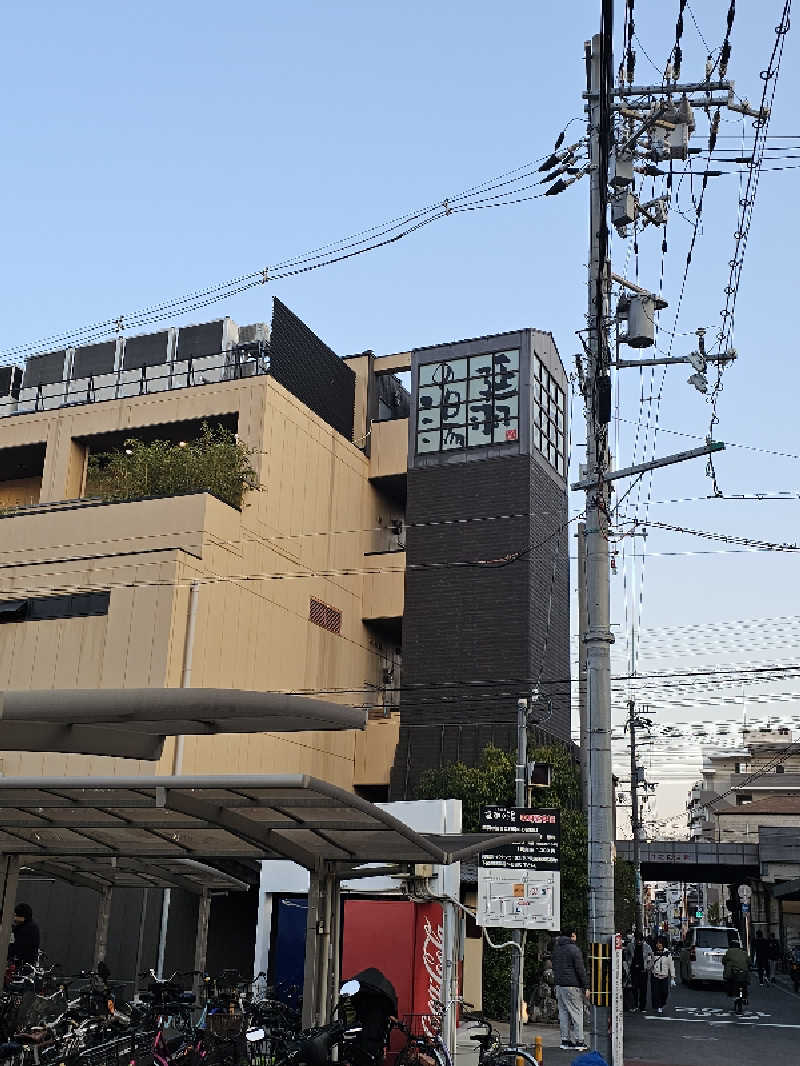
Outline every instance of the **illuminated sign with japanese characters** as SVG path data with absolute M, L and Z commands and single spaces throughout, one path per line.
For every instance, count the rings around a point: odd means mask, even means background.
M 515 833 L 535 833 L 537 838 L 528 843 L 522 841 L 481 855 L 480 865 L 487 868 L 502 866 L 511 869 L 552 870 L 558 871 L 560 867 L 560 811 L 555 808 L 516 808 L 496 805 L 482 807 L 481 818 L 481 830 L 488 832 Z
M 519 349 L 514 349 L 420 365 L 416 401 L 416 454 L 447 452 L 519 441 L 519 413 L 520 391 Z

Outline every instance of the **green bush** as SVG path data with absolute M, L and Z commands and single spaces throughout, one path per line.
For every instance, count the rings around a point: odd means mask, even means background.
M 627 934 L 634 930 L 636 917 L 635 896 L 635 872 L 633 864 L 625 860 L 616 858 L 614 864 L 615 929 L 619 933 Z
M 587 832 L 586 816 L 581 809 L 580 771 L 564 747 L 553 745 L 529 748 L 528 758 L 552 765 L 552 784 L 550 788 L 536 790 L 535 806 L 560 808 L 561 814 L 561 924 L 564 929 L 576 930 L 581 944 L 586 942 L 588 889 Z M 480 810 L 483 805 L 494 804 L 514 805 L 515 756 L 491 745 L 485 749 L 476 768 L 456 762 L 422 774 L 417 792 L 420 799 L 453 798 L 462 800 L 463 832 L 474 832 L 480 829 Z M 497 1019 L 509 1019 L 512 948 L 493 950 L 484 943 L 483 962 L 483 1008 L 486 1015 Z M 537 981 L 542 968 L 542 957 L 550 938 L 528 935 L 524 965 L 523 986 L 526 998 Z M 495 943 L 503 943 L 511 939 L 509 931 L 496 929 L 489 934 Z
M 123 449 L 90 456 L 87 477 L 86 496 L 98 496 L 109 501 L 122 501 L 151 496 L 168 496 L 205 491 L 234 507 L 241 509 L 245 493 L 259 488 L 257 476 L 250 462 L 252 453 L 238 440 L 233 432 L 221 426 L 212 427 L 204 422 L 197 438 L 180 444 L 156 439 L 148 443 L 133 438 L 126 440 Z

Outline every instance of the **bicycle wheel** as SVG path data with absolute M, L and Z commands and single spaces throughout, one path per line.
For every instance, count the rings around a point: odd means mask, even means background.
M 443 1047 L 431 1043 L 426 1045 L 424 1049 L 417 1047 L 409 1047 L 402 1050 L 396 1059 L 395 1066 L 452 1066 Z
M 483 1060 L 483 1066 L 537 1066 L 533 1052 L 523 1048 L 501 1047 L 487 1053 Z

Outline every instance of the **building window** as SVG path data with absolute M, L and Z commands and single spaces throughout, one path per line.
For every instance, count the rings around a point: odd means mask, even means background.
M 417 396 L 417 454 L 448 452 L 484 446 L 519 442 L 519 350 L 510 350 L 421 365 L 419 369 Z
M 736 805 L 739 806 L 750 804 L 752 801 L 752 794 L 738 794 L 736 797 Z
M 310 600 L 310 611 L 309 618 L 312 623 L 332 633 L 337 634 L 341 632 L 342 615 L 341 611 L 319 600 L 312 597 Z
M 566 426 L 566 399 L 564 390 L 560 387 L 538 356 L 533 357 L 533 378 L 531 386 L 533 426 L 533 446 L 542 454 L 561 476 L 566 477 L 567 469 Z
M 0 624 L 17 622 L 65 619 L 108 615 L 111 594 L 107 591 L 97 592 L 56 596 L 36 597 L 20 600 L 10 600 L 0 601 Z

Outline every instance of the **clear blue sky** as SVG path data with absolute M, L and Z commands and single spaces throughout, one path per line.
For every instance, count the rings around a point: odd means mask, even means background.
M 2 348 L 122 312 L 256 268 L 445 196 L 548 152 L 559 129 L 582 109 L 583 41 L 599 28 L 599 0 L 552 4 L 513 0 L 493 6 L 471 0 L 397 3 L 247 0 L 64 4 L 46 0 L 5 10 L 2 80 L 6 165 L 2 174 Z M 217 309 L 241 322 L 268 318 L 273 291 L 341 354 L 371 348 L 383 352 L 531 325 L 553 331 L 565 363 L 571 364 L 585 309 L 587 183 L 583 181 L 558 198 L 451 217 L 393 246 L 359 259 L 234 298 Z M 743 275 L 735 341 L 741 357 L 726 376 L 717 437 L 798 454 L 796 306 L 799 172 L 764 173 Z M 652 626 L 797 613 L 797 556 L 736 554 L 647 560 L 644 623 Z M 717 325 L 735 228 L 736 178 L 712 181 L 678 330 Z M 796 539 L 800 503 L 708 503 L 653 506 L 651 516 L 676 524 L 779 541 Z M 741 95 L 757 101 L 781 6 L 780 0 L 738 4 L 730 72 Z M 799 488 L 799 462 L 733 449 L 717 461 L 720 486 L 728 493 Z M 661 80 L 641 51 L 661 65 L 674 39 L 676 2 L 636 4 L 637 80 Z M 660 406 L 660 426 L 701 436 L 707 431 L 707 403 L 672 369 Z M 799 27 L 788 38 L 771 133 L 800 133 L 793 105 L 799 97 Z M 691 225 L 676 215 L 670 222 L 663 325 L 670 328 Z M 652 499 L 704 496 L 709 490 L 702 460 L 657 475 Z M 721 43 L 727 0 L 694 0 L 693 11 L 712 49 Z M 657 288 L 661 237 L 652 229 L 642 236 L 639 281 Z M 687 13 L 682 76 L 702 77 L 706 53 Z M 722 544 L 653 531 L 647 551 L 714 549 Z M 628 372 L 621 391 L 623 418 L 641 419 L 639 374 Z M 620 464 L 631 460 L 634 427 L 623 422 Z M 691 442 L 661 433 L 655 451 L 678 451 Z M 624 620 L 620 578 L 616 578 L 615 621 Z M 625 246 L 615 242 L 615 269 L 624 265 Z M 704 143 L 707 122 L 700 116 L 697 143 Z M 578 410 L 572 440 L 584 439 Z M 691 338 L 677 338 L 675 352 L 688 349 Z

